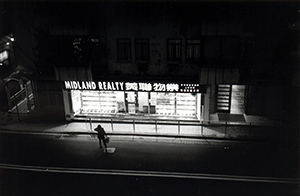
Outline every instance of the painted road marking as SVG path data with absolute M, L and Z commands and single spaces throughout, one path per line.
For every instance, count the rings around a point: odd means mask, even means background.
M 254 182 L 268 183 L 272 183 L 293 184 L 298 184 L 300 179 L 288 178 L 261 177 L 246 176 L 224 175 L 209 174 L 197 173 L 192 173 L 170 172 L 144 171 L 128 170 L 121 170 L 99 169 L 94 169 L 74 168 L 52 167 L 47 167 L 29 166 L 10 164 L 0 163 L 0 168 L 5 169 L 19 170 L 26 171 L 46 172 L 57 173 L 68 173 L 83 174 L 106 175 L 129 176 L 159 177 L 172 178 L 193 179 L 219 180 L 230 181 Z

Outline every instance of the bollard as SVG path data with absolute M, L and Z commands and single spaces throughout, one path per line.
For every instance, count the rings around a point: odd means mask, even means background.
M 89 118 L 90 124 L 90 129 L 92 132 L 92 125 L 91 118 Z
M 249 139 L 251 136 L 251 121 L 249 124 Z
M 20 119 L 20 115 L 18 107 L 18 104 L 16 104 L 16 107 L 18 119 L 19 123 L 21 120 Z
M 133 130 L 135 134 L 135 120 L 133 118 Z
M 225 123 L 225 138 L 227 134 L 227 120 Z
M 113 133 L 113 119 L 111 119 L 111 127 Z
M 203 137 L 203 122 L 202 120 L 201 127 L 201 134 Z
M 180 133 L 180 121 L 178 121 L 178 136 Z
M 155 120 L 155 124 L 156 134 L 157 136 L 157 120 Z

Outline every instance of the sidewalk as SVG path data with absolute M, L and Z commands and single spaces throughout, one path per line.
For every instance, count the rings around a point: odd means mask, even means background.
M 1 113 L 1 119 L 0 130 L 23 132 L 38 132 L 64 134 L 95 134 L 94 128 L 99 124 L 101 124 L 109 135 L 130 136 L 142 136 L 171 137 L 194 138 L 226 139 L 266 139 L 273 135 L 276 135 L 278 130 L 275 130 L 270 120 L 262 117 L 254 116 L 245 116 L 245 123 L 229 122 L 219 122 L 216 116 L 212 116 L 213 121 L 207 122 L 199 122 L 187 123 L 176 121 L 166 123 L 153 121 L 145 121 L 141 122 L 135 121 L 128 121 L 124 122 L 115 120 L 111 121 L 110 120 L 88 121 L 69 122 L 55 119 L 56 118 L 50 116 L 46 117 L 41 114 L 34 114 L 31 116 L 21 116 L 21 121 L 19 122 L 17 115 L 13 114 Z

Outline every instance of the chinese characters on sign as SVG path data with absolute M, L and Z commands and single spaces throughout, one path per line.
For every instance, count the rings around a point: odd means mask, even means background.
M 199 92 L 199 84 L 181 84 L 180 92 L 192 92 L 196 93 Z
M 152 86 L 151 83 L 139 83 L 139 90 L 144 91 L 151 91 L 152 90 Z
M 138 89 L 138 84 L 136 83 L 131 83 L 127 82 L 126 84 L 125 82 L 126 90 L 127 91 L 132 90 L 137 91 Z
M 199 89 L 199 84 L 188 84 L 166 83 L 153 83 L 147 82 L 149 83 L 139 82 L 105 82 L 101 81 L 97 82 L 91 81 L 65 81 L 64 84 L 64 88 L 67 90 L 91 90 L 112 91 L 135 91 L 156 92 L 177 92 L 196 93 L 200 92 Z

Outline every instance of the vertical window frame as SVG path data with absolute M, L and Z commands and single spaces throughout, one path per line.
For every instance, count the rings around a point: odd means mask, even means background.
M 186 40 L 186 60 L 189 61 L 197 61 L 201 60 L 202 56 L 202 40 L 199 38 L 190 38 Z M 198 47 L 198 51 L 196 51 L 197 49 Z
M 145 61 L 150 60 L 150 42 L 148 38 L 136 38 L 135 41 L 135 59 L 138 61 Z
M 180 38 L 171 38 L 167 39 L 167 60 L 170 61 L 181 61 L 182 59 L 182 39 Z
M 131 45 L 131 39 L 129 38 L 118 38 L 117 41 L 117 59 L 120 61 L 130 61 L 132 60 Z

